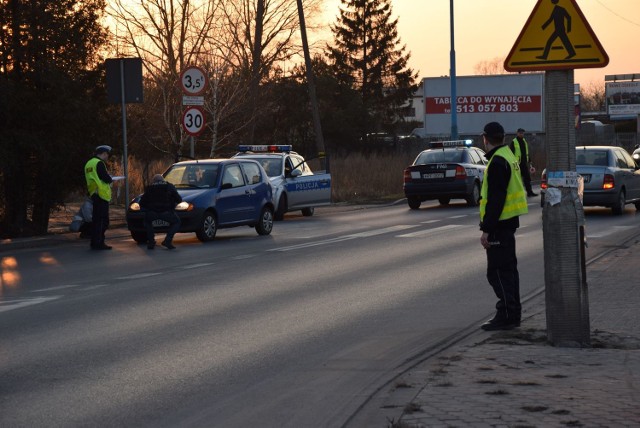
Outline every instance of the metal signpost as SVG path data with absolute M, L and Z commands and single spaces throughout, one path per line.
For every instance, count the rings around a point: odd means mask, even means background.
M 549 341 L 556 346 L 586 346 L 590 344 L 589 308 L 582 247 L 584 214 L 578 192 L 575 162 L 575 140 L 574 68 L 605 67 L 608 63 L 608 57 L 574 0 L 539 0 L 504 63 L 505 69 L 512 72 L 545 70 L 546 135 L 547 175 L 554 178 L 549 184 L 543 210 L 543 223 L 547 333 Z

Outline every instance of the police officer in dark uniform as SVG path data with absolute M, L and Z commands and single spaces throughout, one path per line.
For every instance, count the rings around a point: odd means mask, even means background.
M 105 233 L 109 225 L 109 205 L 111 198 L 111 183 L 114 181 L 107 171 L 105 162 L 107 161 L 112 150 L 111 146 L 105 145 L 96 147 L 94 156 L 85 165 L 85 178 L 87 185 L 88 193 L 92 201 L 92 215 L 91 238 L 90 248 L 94 250 L 110 250 L 113 248 L 105 243 Z
M 530 168 L 532 168 L 530 160 L 528 143 L 524 137 L 525 130 L 522 128 L 518 128 L 516 136 L 510 143 L 510 148 L 518 160 L 524 186 L 527 192 L 527 197 L 534 197 L 538 195 L 532 190 L 531 183 Z
M 175 206 L 183 201 L 176 189 L 172 184 L 165 181 L 162 175 L 157 174 L 153 177 L 151 185 L 146 186 L 145 191 L 140 200 L 140 205 L 145 211 L 145 217 L 144 222 L 147 235 L 147 249 L 154 249 L 156 243 L 153 225 L 153 220 L 161 220 L 169 223 L 169 229 L 161 245 L 171 250 L 176 248 L 172 244 L 173 237 L 180 227 L 180 220 L 175 211 Z
M 481 244 L 487 251 L 487 278 L 498 299 L 496 315 L 490 320 L 480 327 L 486 331 L 511 329 L 520 325 L 521 317 L 521 307 L 519 287 L 519 274 L 517 268 L 515 233 L 519 225 L 519 216 L 528 212 L 527 202 L 517 159 L 508 146 L 504 145 L 504 128 L 497 122 L 490 122 L 484 127 L 483 138 L 487 154 L 488 163 L 484 173 L 481 192 L 480 213 Z

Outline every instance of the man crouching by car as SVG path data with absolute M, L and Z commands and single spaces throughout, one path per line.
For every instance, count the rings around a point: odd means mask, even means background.
M 154 249 L 156 243 L 153 222 L 159 220 L 166 222 L 170 225 L 166 235 L 161 245 L 170 250 L 175 249 L 172 243 L 173 238 L 180 226 L 180 220 L 175 211 L 175 206 L 183 201 L 176 189 L 172 184 L 165 181 L 162 175 L 156 174 L 153 178 L 152 183 L 146 187 L 140 201 L 141 208 L 145 210 L 145 216 L 144 223 L 147 235 L 147 249 Z

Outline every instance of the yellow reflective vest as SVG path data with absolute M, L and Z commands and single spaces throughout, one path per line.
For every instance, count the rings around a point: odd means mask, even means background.
M 97 164 L 103 160 L 93 156 L 85 165 L 85 177 L 89 196 L 90 196 L 97 192 L 100 198 L 106 201 L 111 201 L 111 187 L 110 183 L 106 183 L 99 178 L 97 171 Z
M 495 156 L 499 156 L 505 159 L 510 166 L 511 170 L 511 177 L 507 187 L 507 194 L 503 209 L 498 220 L 504 220 L 528 213 L 527 200 L 520 172 L 518 160 L 508 146 L 503 146 L 497 150 L 489 161 L 485 170 L 484 175 L 481 192 L 480 209 L 480 219 L 483 220 L 485 216 L 488 193 L 488 183 L 491 178 L 488 173 L 490 164 Z
M 521 146 L 517 138 L 517 137 L 512 140 L 513 150 L 513 152 L 515 156 L 519 162 L 522 162 L 523 157 L 521 151 Z M 528 144 L 526 140 L 523 137 L 523 141 L 525 150 L 524 159 L 526 164 L 528 165 L 530 161 L 529 156 Z

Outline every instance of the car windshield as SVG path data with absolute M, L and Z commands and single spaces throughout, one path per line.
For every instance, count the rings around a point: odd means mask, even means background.
M 450 163 L 458 163 L 462 162 L 463 158 L 463 150 L 430 150 L 421 153 L 418 157 L 414 163 L 415 165 L 433 163 L 441 163 L 445 162 Z
M 607 151 L 605 150 L 590 150 L 578 149 L 576 153 L 576 165 L 597 166 L 608 166 Z
M 252 158 L 260 163 L 266 172 L 269 177 L 276 177 L 282 175 L 282 167 L 283 157 L 273 157 L 271 158 Z
M 190 164 L 188 165 L 175 165 L 165 174 L 165 180 L 178 188 L 208 188 L 215 187 L 217 184 L 219 171 L 219 164 Z

